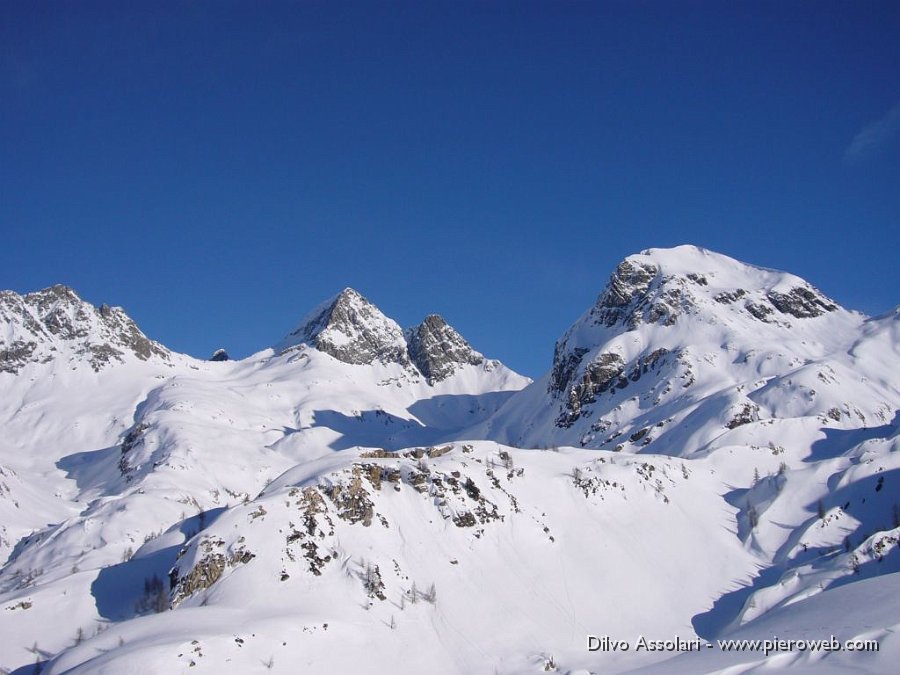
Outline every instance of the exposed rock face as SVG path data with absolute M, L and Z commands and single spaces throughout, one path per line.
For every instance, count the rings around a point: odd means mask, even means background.
M 414 377 L 422 376 L 431 385 L 449 378 L 465 365 L 484 366 L 489 368 L 500 364 L 495 361 L 488 361 L 439 315 L 428 315 L 422 323 L 404 332 L 396 322 L 386 316 L 373 304 L 355 290 L 347 288 L 328 302 L 321 305 L 303 320 L 300 325 L 275 347 L 276 351 L 282 352 L 304 343 L 345 363 L 359 365 L 376 363 L 401 365 Z
M 659 348 L 634 360 L 629 366 L 618 353 L 605 352 L 598 355 L 580 369 L 553 371 L 551 375 L 551 391 L 564 392 L 565 396 L 564 410 L 556 421 L 557 426 L 565 428 L 570 426 L 581 416 L 583 406 L 595 402 L 597 396 L 615 388 L 624 389 L 632 382 L 637 382 L 643 375 L 656 368 L 669 351 L 664 348 Z
M 580 416 L 582 405 L 593 402 L 597 394 L 604 392 L 617 385 L 621 379 L 622 386 L 627 386 L 627 379 L 621 377 L 625 369 L 625 364 L 621 356 L 615 353 L 602 353 L 590 362 L 581 372 L 580 376 L 573 381 L 571 379 L 563 385 L 567 397 L 566 406 L 567 411 L 558 419 L 558 425 L 567 426 Z
M 759 407 L 755 405 L 747 403 L 742 405 L 735 413 L 734 415 L 725 426 L 729 429 L 733 429 L 743 425 L 758 421 L 759 417 Z
M 670 280 L 663 279 L 659 289 L 653 290 L 654 282 L 660 275 L 659 267 L 651 263 L 627 259 L 619 264 L 595 304 L 583 320 L 584 325 L 609 327 L 621 326 L 624 331 L 634 330 L 643 322 L 672 325 L 679 314 L 686 294 L 681 289 L 687 279 Z M 623 372 L 626 366 L 617 354 L 601 354 L 585 365 L 582 361 L 592 348 L 575 344 L 577 331 L 572 328 L 556 344 L 548 390 L 553 394 L 565 393 L 571 412 L 578 416 L 579 402 L 591 401 L 594 395 L 609 388 L 609 381 Z M 707 285 L 704 277 L 695 274 L 692 282 L 699 285 Z M 616 370 L 613 375 L 609 368 Z
M 747 311 L 754 317 L 762 322 L 769 323 L 772 321 L 769 317 L 773 314 L 773 310 L 769 305 L 747 301 L 744 306 Z
M 0 353 L 0 372 L 7 372 L 16 374 L 21 367 L 32 360 L 32 356 L 38 345 L 33 341 L 26 341 L 21 339 L 17 339 L 8 344 L 4 344 Z
M 353 289 L 347 288 L 328 302 L 318 308 L 310 315 L 275 348 L 280 351 L 302 343 L 307 343 L 345 363 L 354 364 L 369 364 L 377 361 L 383 363 L 398 363 L 406 367 L 410 367 L 406 344 L 401 328 L 364 297 Z
M 639 311 L 643 305 L 642 301 L 646 298 L 652 282 L 659 271 L 658 266 L 626 259 L 618 265 L 592 311 L 594 322 L 607 326 L 623 323 L 632 329 L 640 322 Z
M 210 358 L 209 361 L 216 362 L 222 362 L 230 360 L 230 358 L 226 350 L 220 348 L 215 351 Z
M 808 285 L 798 285 L 785 292 L 770 290 L 756 302 L 746 301 L 744 307 L 748 313 L 757 319 L 765 323 L 775 323 L 777 319 L 776 311 L 800 319 L 807 319 L 821 316 L 827 312 L 836 311 L 839 307 L 816 289 Z M 717 295 L 716 300 L 721 301 Z
M 767 298 L 778 311 L 791 315 L 797 318 L 808 318 L 820 316 L 824 313 L 835 311 L 839 307 L 834 303 L 829 301 L 826 297 L 809 287 L 797 286 L 784 294 L 772 291 L 767 294 Z
M 746 291 L 743 289 L 736 289 L 732 291 L 723 291 L 714 296 L 715 301 L 721 304 L 730 304 L 738 300 L 746 295 Z
M 567 351 L 565 342 L 561 340 L 556 344 L 553 363 L 548 390 L 552 393 L 558 393 L 564 391 L 572 379 L 584 356 L 589 351 L 587 348 L 575 347 Z
M 484 361 L 484 357 L 473 349 L 461 335 L 445 322 L 441 316 L 432 313 L 420 325 L 410 330 L 408 337 L 408 351 L 411 361 L 427 379 L 430 384 L 450 377 L 462 364 L 481 365 Z
M 177 564 L 169 573 L 171 607 L 177 606 L 181 601 L 195 593 L 210 587 L 220 578 L 227 568 L 245 564 L 255 558 L 255 554 L 241 547 L 236 550 L 228 551 L 224 549 L 224 541 L 219 539 L 202 538 L 198 547 L 202 552 L 202 558 L 188 570 L 182 572 Z
M 13 291 L 0 291 L 0 322 L 4 326 L 0 337 L 0 371 L 16 374 L 25 364 L 33 362 L 49 362 L 64 353 L 72 353 L 81 360 L 85 358 L 97 372 L 112 361 L 123 361 L 124 354 L 129 353 L 144 361 L 154 356 L 169 359 L 168 350 L 147 338 L 121 308 L 102 305 L 98 308 L 80 299 L 72 289 L 60 284 L 21 296 Z

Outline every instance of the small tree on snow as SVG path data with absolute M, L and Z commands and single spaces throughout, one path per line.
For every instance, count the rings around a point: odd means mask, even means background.
M 152 612 L 159 613 L 169 609 L 168 597 L 164 583 L 158 575 L 154 575 L 144 580 L 144 593 L 140 599 L 135 603 L 135 610 L 139 613 L 148 613 Z
M 748 520 L 751 528 L 751 530 L 756 528 L 758 524 L 758 512 L 753 504 L 748 504 L 747 511 Z

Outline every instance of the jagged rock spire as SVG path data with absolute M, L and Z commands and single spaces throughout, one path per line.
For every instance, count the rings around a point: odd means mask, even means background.
M 450 376 L 464 364 L 479 365 L 484 362 L 484 357 L 473 349 L 466 340 L 439 315 L 431 314 L 420 324 L 408 332 L 408 350 L 411 360 L 430 383 L 443 380 Z
M 402 330 L 396 322 L 386 316 L 373 304 L 352 288 L 346 288 L 337 295 L 320 305 L 302 320 L 296 329 L 275 347 L 278 352 L 304 342 L 343 362 L 351 364 L 394 363 L 409 366 L 406 345 Z
M 404 332 L 395 321 L 386 316 L 373 304 L 354 289 L 346 288 L 340 293 L 317 307 L 302 320 L 296 329 L 275 346 L 276 351 L 280 352 L 300 344 L 305 343 L 345 363 L 358 365 L 376 363 L 398 363 L 413 374 L 421 374 L 430 385 L 446 379 L 466 365 L 483 365 L 486 359 L 471 347 L 468 342 L 439 315 L 431 314 L 420 324 Z

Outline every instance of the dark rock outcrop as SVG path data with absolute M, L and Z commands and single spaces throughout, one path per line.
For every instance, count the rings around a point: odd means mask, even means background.
M 439 315 L 431 314 L 422 323 L 409 331 L 408 338 L 408 351 L 411 361 L 425 377 L 430 384 L 446 379 L 464 364 L 479 365 L 484 362 L 484 357 L 473 349 L 464 338 Z
M 627 386 L 627 378 L 622 377 L 625 368 L 625 364 L 621 356 L 615 353 L 602 353 L 592 360 L 583 370 L 579 376 L 566 387 L 566 409 L 557 421 L 558 426 L 567 427 L 580 417 L 581 411 L 583 405 L 594 401 L 597 394 L 602 393 L 617 385 Z
M 738 288 L 733 291 L 723 291 L 714 296 L 715 301 L 721 304 L 730 304 L 738 300 L 746 295 L 746 290 Z
M 810 318 L 820 316 L 826 312 L 835 311 L 839 307 L 834 303 L 829 301 L 826 297 L 812 289 L 801 286 L 793 287 L 788 293 L 779 293 L 771 290 L 766 297 L 778 311 L 799 318 Z
M 653 280 L 659 272 L 659 268 L 651 264 L 641 263 L 626 259 L 618 265 L 592 311 L 592 317 L 596 323 L 608 326 L 622 323 L 632 330 L 640 321 L 639 310 L 650 289 Z
M 750 301 L 747 301 L 744 306 L 749 313 L 757 319 L 766 323 L 770 323 L 772 321 L 770 317 L 774 312 L 772 308 L 768 305 L 760 303 L 754 303 Z

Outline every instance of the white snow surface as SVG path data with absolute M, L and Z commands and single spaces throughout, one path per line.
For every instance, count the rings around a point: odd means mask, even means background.
M 306 343 L 326 302 L 284 342 L 239 361 L 205 362 L 163 349 L 138 355 L 96 321 L 111 316 L 63 292 L 74 338 L 61 339 L 13 294 L 3 294 L 3 349 L 35 341 L 37 355 L 0 375 L 0 667 L 16 673 L 305 672 L 439 673 L 624 672 L 891 671 L 899 656 L 897 591 L 900 568 L 899 313 L 870 318 L 840 308 L 797 276 L 747 265 L 696 247 L 652 249 L 626 259 L 596 303 L 557 343 L 558 368 L 532 383 L 495 361 L 460 365 L 449 378 L 430 384 L 403 363 L 346 364 Z M 879 640 L 880 652 L 732 652 L 716 647 L 683 654 L 635 649 L 636 640 L 761 638 L 826 638 Z M 347 291 L 365 334 L 404 338 L 398 325 Z M 628 641 L 629 650 L 587 650 L 590 635 Z M 107 362 L 93 361 L 85 345 L 113 344 L 120 354 Z M 357 335 L 326 335 L 331 345 L 349 344 Z

